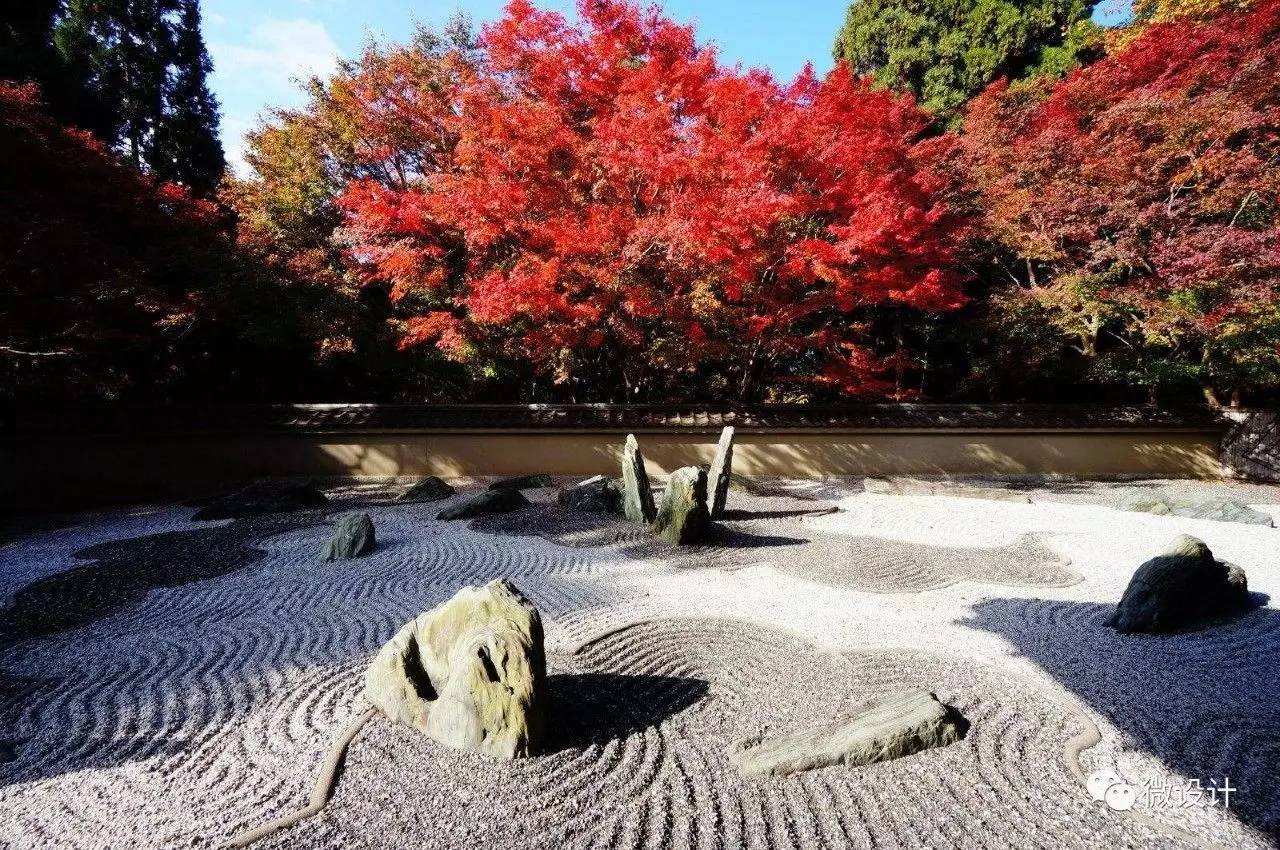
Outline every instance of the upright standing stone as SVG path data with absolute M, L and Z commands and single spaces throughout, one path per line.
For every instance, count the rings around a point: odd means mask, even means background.
M 670 477 L 661 508 L 653 525 L 653 530 L 670 543 L 681 545 L 695 543 L 703 538 L 711 525 L 706 503 L 707 489 L 707 473 L 700 468 L 691 466 L 676 470 Z
M 622 461 L 623 501 L 624 514 L 628 520 L 648 524 L 653 522 L 657 513 L 648 478 L 644 459 L 634 434 L 627 434 Z
M 711 518 L 715 519 L 723 516 L 732 475 L 733 441 L 735 430 L 732 426 L 725 426 L 721 433 L 715 455 L 708 474 L 708 485 L 710 489 L 709 510 Z

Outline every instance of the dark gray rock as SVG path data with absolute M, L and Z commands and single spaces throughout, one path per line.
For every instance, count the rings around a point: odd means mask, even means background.
M 634 435 L 628 434 L 625 442 L 622 463 L 623 499 L 624 514 L 628 520 L 648 524 L 653 522 L 657 513 L 645 465 L 644 458 Z
M 1245 611 L 1250 604 L 1245 573 L 1238 567 L 1217 561 L 1203 541 L 1181 534 L 1164 552 L 1141 565 L 1131 579 L 1114 614 L 1104 623 L 1122 633 L 1163 633 L 1201 627 L 1214 621 Z
M 562 490 L 558 493 L 558 501 L 561 506 L 578 511 L 612 514 L 621 514 L 623 497 L 621 489 L 610 479 L 603 475 L 599 475 Z
M 723 515 L 732 478 L 733 443 L 735 430 L 732 426 L 726 426 L 722 430 L 714 457 L 708 473 L 709 501 L 709 510 L 711 518 L 718 518 Z
M 419 502 L 436 501 L 455 494 L 455 489 L 442 479 L 436 476 L 428 476 L 412 485 L 398 497 L 396 501 L 409 502 Z
M 899 692 L 870 703 L 855 715 L 832 723 L 795 733 L 767 739 L 741 742 L 730 749 L 730 759 L 744 776 L 783 775 L 837 765 L 860 766 L 911 755 L 930 748 L 946 746 L 961 740 L 967 732 L 969 724 L 954 708 L 944 705 L 928 690 Z
M 214 520 L 246 517 L 316 508 L 328 505 L 328 499 L 322 491 L 310 484 L 296 484 L 268 481 L 254 483 L 233 493 L 214 499 L 194 515 L 194 520 Z
M 501 489 L 484 491 L 467 497 L 441 510 L 437 515 L 437 519 L 448 520 L 471 518 L 509 512 L 528 506 L 531 502 L 517 489 Z
M 554 486 L 554 480 L 548 474 L 532 474 L 501 479 L 490 484 L 489 490 L 516 490 L 544 488 Z
M 324 561 L 347 560 L 371 554 L 375 547 L 375 532 L 372 520 L 368 513 L 354 512 L 338 517 L 331 539 L 326 543 L 321 556 Z
M 1192 502 L 1174 500 L 1158 496 L 1138 496 L 1124 504 L 1121 509 L 1127 511 L 1227 522 L 1262 525 L 1268 527 L 1274 527 L 1273 518 L 1269 515 L 1255 510 L 1237 500 L 1221 497 Z
M 661 537 L 671 543 L 681 545 L 696 543 L 703 539 L 710 527 L 710 518 L 706 503 L 707 491 L 707 473 L 700 468 L 691 466 L 679 469 L 671 474 L 661 507 L 653 524 L 653 530 Z

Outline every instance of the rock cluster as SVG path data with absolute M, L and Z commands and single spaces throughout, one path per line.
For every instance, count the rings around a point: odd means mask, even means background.
M 930 748 L 946 746 L 962 739 L 970 725 L 955 709 L 945 705 L 926 689 L 896 693 L 870 703 L 855 715 L 829 724 L 778 737 L 739 743 L 730 752 L 730 759 L 744 776 L 783 775 L 837 765 L 860 766 L 902 757 Z
M 370 514 L 363 512 L 352 512 L 338 518 L 332 536 L 322 551 L 321 558 L 326 561 L 347 560 L 371 554 L 375 547 L 375 530 Z
M 447 746 L 508 759 L 536 753 L 541 743 L 546 709 L 545 656 L 541 618 L 535 606 L 504 578 L 480 587 L 464 587 L 446 602 L 410 621 L 379 651 L 366 674 L 365 693 L 369 701 L 393 721 L 412 726 Z
M 1207 546 L 1197 538 L 1180 534 L 1164 552 L 1142 564 L 1132 577 L 1115 612 L 1105 624 L 1123 633 L 1161 633 L 1196 628 L 1246 610 L 1250 603 L 1246 577 L 1242 569 L 1216 560 Z

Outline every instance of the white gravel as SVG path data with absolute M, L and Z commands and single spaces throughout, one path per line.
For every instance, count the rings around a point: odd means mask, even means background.
M 450 752 L 375 718 L 355 740 L 335 798 L 318 817 L 269 840 L 268 846 L 1008 846 L 1185 846 L 1180 830 L 1225 847 L 1274 847 L 1280 824 L 1280 712 L 1274 666 L 1280 641 L 1274 602 L 1215 630 L 1160 638 L 1118 636 L 1100 625 L 1136 566 L 1181 532 L 1202 537 L 1218 556 L 1245 567 L 1252 590 L 1280 598 L 1280 529 L 1118 512 L 1092 498 L 1060 500 L 1036 491 L 1031 504 L 934 496 L 871 496 L 856 481 L 780 482 L 792 496 L 731 494 L 727 536 L 712 546 L 677 552 L 607 528 L 597 533 L 572 522 L 538 537 L 511 525 L 435 521 L 441 503 L 370 507 L 381 546 L 369 559 L 328 565 L 315 558 L 329 529 L 303 528 L 263 541 L 268 557 L 226 576 L 151 592 L 144 600 L 81 628 L 5 647 L 0 669 L 0 742 L 12 758 L 0 766 L 0 844 L 17 847 L 157 847 L 217 845 L 234 833 L 303 806 L 324 753 L 343 725 L 363 710 L 359 679 L 371 654 L 409 617 L 447 598 L 459 585 L 507 575 L 538 604 L 545 618 L 552 671 L 577 728 L 554 753 L 511 766 Z M 788 729 L 901 683 L 929 685 L 968 713 L 975 726 L 962 744 L 870 769 L 836 768 L 761 784 L 740 782 L 721 755 L 729 740 L 765 725 Z M 125 512 L 78 518 L 76 527 L 37 532 L 0 547 L 0 588 L 5 593 L 79 563 L 71 554 L 89 544 L 183 528 L 192 509 L 165 508 L 141 518 Z M 1085 770 L 1111 766 L 1133 783 L 1231 778 L 1233 806 L 1148 810 L 1139 819 L 1093 803 L 1063 757 L 1066 744 L 1086 727 L 1071 705 L 1097 724 L 1103 740 L 1083 753 Z M 1052 552 L 1039 569 L 1009 571 L 1010 555 L 1030 547 Z M 839 501 L 840 513 L 810 517 L 797 495 Z M 1280 505 L 1261 489 L 1247 501 L 1280 517 Z

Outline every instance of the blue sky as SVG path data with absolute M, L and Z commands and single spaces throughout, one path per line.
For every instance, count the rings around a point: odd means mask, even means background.
M 478 24 L 499 17 L 505 0 L 203 0 L 204 33 L 215 67 L 211 85 L 223 108 L 222 135 L 229 162 L 240 170 L 242 138 L 267 108 L 299 105 L 304 99 L 297 82 L 300 78 L 332 71 L 338 58 L 356 56 L 369 34 L 380 40 L 405 41 L 416 22 L 439 27 L 454 11 L 463 10 Z M 675 20 L 696 23 L 699 39 L 715 43 L 726 62 L 771 69 L 780 79 L 791 79 L 809 60 L 820 73 L 831 67 L 830 47 L 849 0 L 668 0 L 661 4 Z M 572 13 L 575 0 L 540 0 L 536 5 Z

